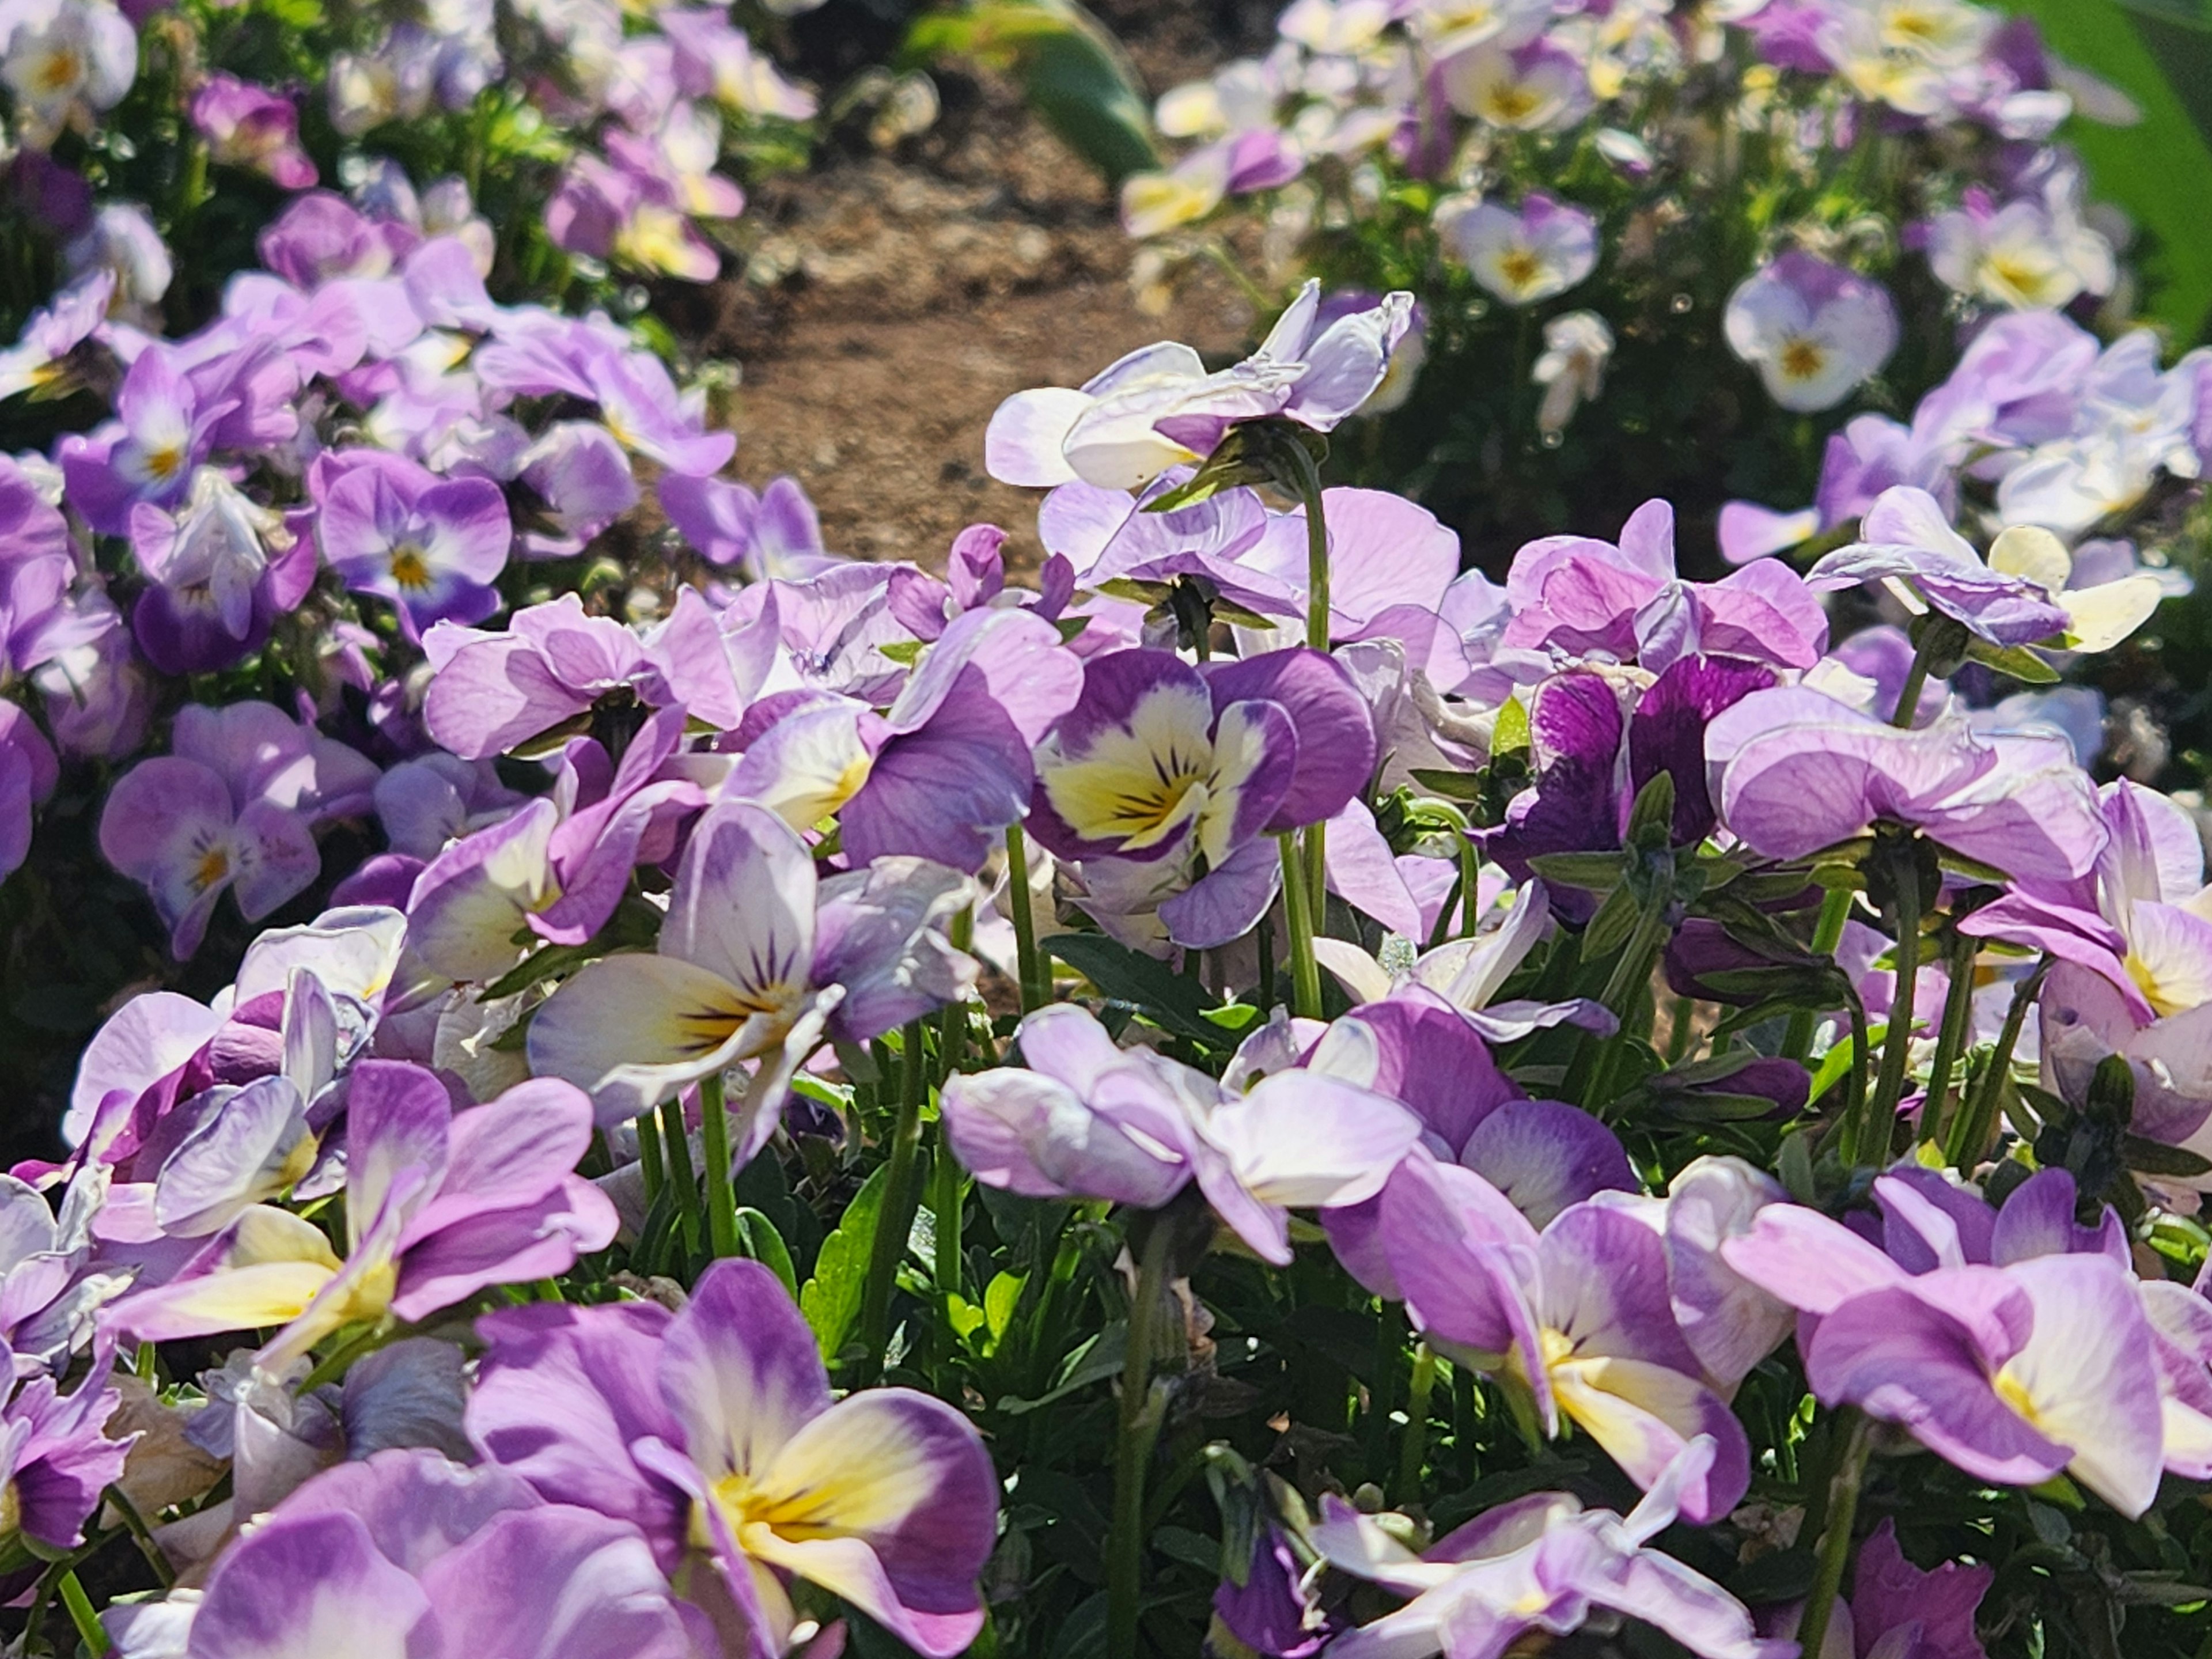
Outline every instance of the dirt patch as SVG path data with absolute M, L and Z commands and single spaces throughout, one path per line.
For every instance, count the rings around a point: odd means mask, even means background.
M 819 507 L 826 544 L 849 556 L 939 562 L 952 536 L 970 522 L 994 520 L 1013 532 L 1015 557 L 1034 558 L 1036 493 L 998 485 L 982 474 L 983 428 L 1003 398 L 1032 386 L 1078 384 L 1126 351 L 1164 337 L 1180 337 L 1205 353 L 1233 353 L 1249 340 L 1253 311 L 1226 276 L 1186 289 L 1170 319 L 1140 313 L 1129 279 L 1135 247 L 1115 222 L 1113 198 L 1097 175 L 1030 113 L 1010 83 L 957 74 L 939 76 L 945 111 L 936 127 L 893 155 L 849 155 L 760 191 L 748 213 L 756 234 L 746 270 L 708 296 L 702 345 L 744 366 L 733 409 L 741 440 L 734 470 L 756 487 L 781 472 L 796 476 Z M 1200 73 L 1224 48 L 1199 28 L 1168 20 L 1169 36 L 1138 31 L 1139 60 L 1161 84 Z

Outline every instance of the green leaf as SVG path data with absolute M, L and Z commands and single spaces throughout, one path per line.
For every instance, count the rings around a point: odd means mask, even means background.
M 2130 1134 L 2123 1139 L 2123 1155 L 2128 1169 L 2141 1174 L 2191 1179 L 2212 1172 L 2212 1161 L 2180 1147 Z
M 782 1283 L 787 1293 L 796 1297 L 799 1292 L 791 1255 L 779 1231 L 763 1211 L 749 1206 L 740 1206 L 737 1211 L 739 1250 L 743 1255 L 768 1266 Z
M 1532 870 L 1547 884 L 1601 893 L 1609 891 L 1619 886 L 1628 860 L 1622 854 L 1607 852 L 1540 854 L 1528 860 Z
M 1431 796 L 1447 800 L 1480 800 L 1483 794 L 1482 781 L 1478 775 L 1437 769 L 1414 769 L 1412 775 L 1415 781 Z
M 1509 700 L 1499 710 L 1493 729 L 1491 747 L 1492 756 L 1529 748 L 1531 742 L 1531 727 L 1527 708 L 1517 695 Z
M 2184 182 L 2212 178 L 2212 31 L 2203 27 L 2203 8 L 2197 5 L 2193 25 L 2183 0 L 2138 0 L 2130 7 L 2109 0 L 2012 0 L 2012 9 L 2035 20 L 2051 51 L 2124 91 L 2143 113 L 2138 126 L 2106 127 L 2080 118 L 2069 122 L 2063 132 L 2084 157 L 2096 196 L 2114 201 L 2156 239 L 2140 260 L 2153 292 L 2152 314 L 2169 325 L 2185 345 L 2201 337 L 2212 311 L 2212 239 L 2203 232 L 2202 191 Z
M 1096 1382 L 1121 1373 L 1127 1341 L 1127 1322 L 1117 1321 L 1107 1326 L 1099 1334 L 1086 1340 L 1067 1357 L 1056 1383 L 1043 1395 L 1033 1399 L 1002 1398 L 997 1408 L 1009 1415 L 1020 1416 L 1054 1403 Z
M 1966 647 L 1967 659 L 2026 684 L 2040 685 L 2057 684 L 2062 678 L 2058 672 L 2033 650 L 2024 646 L 1998 647 L 1976 638 Z
M 844 1347 L 859 1316 L 889 1164 L 879 1164 L 849 1203 L 836 1229 L 823 1240 L 813 1276 L 799 1292 L 799 1307 L 825 1358 L 834 1362 Z
M 1012 74 L 1021 81 L 1030 104 L 1057 135 L 1111 183 L 1161 165 L 1152 138 L 1149 109 L 1133 66 L 1115 37 L 1088 11 L 1073 0 L 976 0 L 975 3 L 921 17 L 909 30 L 902 55 L 908 61 L 966 56 Z
M 999 1273 L 985 1289 L 983 1309 L 985 1325 L 994 1346 L 1009 1328 L 1027 1279 L 1027 1274 L 1018 1275 Z
M 1132 1006 L 1161 1028 L 1212 1048 L 1230 1046 L 1230 1036 L 1205 1016 L 1217 1003 L 1198 983 L 1176 974 L 1161 962 L 1098 934 L 1064 933 L 1044 941 L 1048 951 L 1086 977 L 1108 1000 Z

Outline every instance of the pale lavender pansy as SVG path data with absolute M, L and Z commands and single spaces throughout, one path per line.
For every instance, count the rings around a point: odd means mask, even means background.
M 642 1535 L 587 1506 L 546 1503 L 515 1476 L 495 1466 L 468 1468 L 434 1452 L 393 1450 L 324 1474 L 302 1486 L 222 1556 L 197 1600 L 170 1602 L 181 1659 L 271 1659 L 307 1650 L 337 1659 L 458 1659 L 495 1652 L 520 1659 L 690 1659 L 700 1615 L 679 1607 Z M 143 1608 L 109 1615 L 127 1653 L 149 1651 L 132 1639 Z
M 2140 1516 L 2155 1496 L 2164 1455 L 2162 1387 L 2143 1302 L 2128 1266 L 2071 1231 L 2071 1181 L 2064 1187 L 2063 1229 L 2049 1226 L 2045 1198 L 2058 1196 L 2057 1187 L 2024 1204 L 2009 1230 L 1997 1215 L 1984 1248 L 1961 1236 L 1955 1212 L 1929 1202 L 1927 1192 L 1899 1182 L 1889 1189 L 1909 1247 L 1904 1265 L 1819 1212 L 1787 1204 L 1762 1209 L 1749 1229 L 1720 1246 L 1729 1267 L 1769 1293 L 1816 1319 L 1800 1329 L 1808 1380 L 1823 1405 L 1851 1404 L 1900 1427 L 1958 1468 L 1995 1484 L 2033 1486 L 2065 1470 L 2127 1516 Z
M 550 1502 L 592 1509 L 639 1527 L 665 1571 L 702 1556 L 717 1572 L 737 1624 L 729 1645 L 749 1659 L 778 1659 L 799 1621 L 786 1583 L 801 1578 L 843 1599 L 929 1659 L 948 1659 L 974 1641 L 984 1618 L 975 1582 L 995 1540 L 998 1482 L 980 1438 L 961 1413 L 939 1401 L 905 1389 L 866 1389 L 834 1403 L 813 1334 L 773 1273 L 756 1262 L 725 1260 L 705 1272 L 683 1311 L 672 1316 L 649 1303 L 579 1309 L 544 1306 L 495 1313 L 479 1323 L 491 1347 L 467 1413 L 471 1432 L 493 1464 L 513 1473 Z
M 401 1061 L 365 1061 L 354 1070 L 348 1097 L 347 1255 L 340 1259 L 319 1229 L 281 1208 L 250 1206 L 168 1283 L 137 1291 L 106 1310 L 115 1327 L 151 1341 L 259 1328 L 277 1329 L 261 1353 L 264 1364 L 282 1365 L 354 1323 L 417 1320 L 494 1285 L 534 1280 L 566 1271 L 580 1254 L 605 1247 L 616 1231 L 615 1211 L 592 1185 L 572 1174 L 592 1129 L 590 1104 L 580 1091 L 551 1079 L 520 1085 L 490 1103 L 456 1114 L 445 1085 L 428 1071 Z
M 1901 731 L 1808 687 L 1778 687 L 1751 694 L 1714 720 L 1705 733 L 1707 761 L 1723 823 L 1756 853 L 1777 859 L 1798 859 L 1850 839 L 1880 821 L 1903 824 L 1952 850 L 2027 880 L 2063 884 L 2090 872 L 2107 838 L 2093 786 L 2075 762 L 2069 743 L 2056 732 L 1978 735 L 1961 720 L 1947 719 L 1917 731 Z
M 1758 370 L 1771 398 L 1784 410 L 1802 413 L 1832 408 L 1881 369 L 1897 348 L 1899 331 L 1896 312 L 1887 289 L 1877 283 L 1804 252 L 1792 249 L 1747 277 L 1730 295 L 1723 320 L 1728 343 L 1738 357 Z
M 982 1183 L 1033 1197 L 1095 1197 L 1155 1209 L 1194 1179 L 1220 1218 L 1257 1255 L 1279 1265 L 1290 1261 L 1289 1209 L 1358 1204 L 1375 1195 L 1422 1131 L 1413 1115 L 1370 1091 L 1314 1072 L 1278 1072 L 1239 1097 L 1204 1074 L 1144 1049 L 1121 1050 L 1089 1012 L 1066 1005 L 1026 1016 L 1018 1034 L 1026 1069 L 988 1072 L 948 1081 L 943 1100 L 947 1137 L 956 1153 Z
M 482 760 L 529 744 L 589 711 L 604 698 L 632 699 L 655 708 L 676 708 L 720 730 L 737 726 L 775 662 L 779 623 L 773 592 L 747 617 L 716 611 L 694 591 L 685 589 L 665 621 L 643 636 L 611 617 L 589 615 L 574 593 L 515 611 L 503 632 L 447 624 L 431 627 L 422 641 L 433 673 L 422 704 L 424 722 L 432 738 L 462 759 Z
M 1448 245 L 1483 288 L 1507 306 L 1530 306 L 1569 290 L 1589 276 L 1598 261 L 1597 222 L 1582 209 L 1532 191 L 1516 210 L 1484 201 L 1449 217 L 1443 231 Z
M 1702 1659 L 1790 1659 L 1794 1644 L 1759 1638 L 1749 1611 L 1717 1584 L 1650 1545 L 1671 1523 L 1698 1513 L 1696 1494 L 1710 1486 L 1719 1448 L 1702 1436 L 1690 1440 L 1648 1486 L 1647 1496 L 1629 1516 L 1586 1509 L 1570 1494 L 1539 1493 L 1498 1505 L 1455 1530 L 1418 1556 L 1376 1522 L 1332 1495 L 1325 1498 L 1313 1542 L 1329 1565 L 1409 1598 L 1404 1606 L 1335 1639 L 1328 1652 L 1343 1659 L 1491 1659 L 1533 1633 L 1539 1641 L 1579 1629 L 1595 1613 L 1624 1615 L 1655 1626 Z
M 1559 1434 L 1564 1416 L 1584 1429 L 1647 1492 L 1663 1479 L 1676 1456 L 1697 1437 L 1711 1437 L 1718 1455 L 1680 1494 L 1683 1514 L 1699 1522 L 1726 1514 L 1741 1498 L 1749 1481 L 1748 1439 L 1724 1400 L 1709 1384 L 1673 1313 L 1667 1254 L 1662 1238 L 1634 1217 L 1595 1201 L 1570 1206 L 1540 1231 L 1481 1176 L 1417 1152 L 1384 1191 L 1380 1228 L 1381 1248 L 1408 1308 L 1433 1342 L 1501 1377 L 1546 1436 Z
M 349 587 L 392 601 L 411 636 L 439 621 L 473 624 L 498 609 L 499 598 L 492 585 L 505 564 L 514 536 L 505 499 L 498 486 L 483 478 L 441 478 L 401 456 L 358 449 L 319 457 L 309 477 L 310 492 L 317 504 L 316 532 L 325 560 Z
M 1638 509 L 1623 527 L 1618 544 L 1582 537 L 1556 536 L 1525 544 L 1516 555 L 1505 584 L 1510 614 L 1500 642 L 1510 649 L 1606 655 L 1659 672 L 1685 655 L 1698 653 L 1739 657 L 1784 668 L 1808 668 L 1818 660 L 1827 642 L 1827 623 L 1818 600 L 1794 572 L 1777 562 L 1755 562 L 1714 584 L 1686 582 L 1676 576 L 1674 510 L 1668 502 L 1653 500 Z
M 1381 385 L 1393 350 L 1409 326 L 1413 297 L 1402 292 L 1318 327 L 1319 284 L 1310 280 L 1251 358 L 1211 375 L 1191 348 L 1168 341 L 1130 353 L 1078 389 L 1048 388 L 1015 394 L 994 413 L 984 441 L 987 470 L 1003 483 L 1046 487 L 1081 480 L 1105 489 L 1139 489 L 1170 467 L 1201 459 L 1239 422 L 1279 416 L 1320 431 L 1329 431 L 1352 413 Z
M 792 1073 L 826 1034 L 862 1041 L 964 994 L 978 969 L 943 939 L 942 927 L 964 902 L 965 882 L 954 873 L 921 860 L 895 860 L 819 883 L 811 853 L 781 817 L 751 802 L 724 800 L 693 827 L 655 952 L 604 956 L 566 980 L 533 1018 L 526 1046 L 532 1066 L 539 1075 L 565 1078 L 590 1091 L 605 1123 L 639 1115 L 694 1082 L 752 1060 L 761 1062 L 744 1096 L 739 1156 L 749 1158 L 774 1133 Z

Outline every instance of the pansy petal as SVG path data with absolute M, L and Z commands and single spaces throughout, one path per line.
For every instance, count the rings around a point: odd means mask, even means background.
M 773 1273 L 756 1261 L 733 1260 L 717 1262 L 699 1279 L 684 1309 L 670 1328 L 659 1371 L 662 1399 L 681 1427 L 689 1456 L 714 1480 L 732 1473 L 759 1481 L 802 1427 L 830 1408 L 828 1377 L 813 1334 Z

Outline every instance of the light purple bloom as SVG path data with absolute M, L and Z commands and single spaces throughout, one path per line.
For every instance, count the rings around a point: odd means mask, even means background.
M 1166 651 L 1122 651 L 1089 659 L 1081 698 L 1037 753 L 1037 782 L 1029 832 L 1058 855 L 1073 859 L 1112 859 L 1187 872 L 1203 856 L 1209 873 L 1175 883 L 1180 896 L 1160 913 L 1180 943 L 1212 946 L 1243 933 L 1273 896 L 1268 888 L 1226 903 L 1234 858 L 1261 836 L 1332 817 L 1364 784 L 1374 763 L 1375 732 L 1364 703 L 1340 665 L 1319 653 L 1294 649 L 1193 668 Z
M 155 666 L 171 675 L 210 672 L 230 666 L 264 643 L 275 618 L 297 608 L 312 586 L 317 571 L 314 544 L 278 514 L 258 505 L 236 489 L 220 469 L 204 465 L 194 476 L 190 496 L 171 511 L 143 501 L 132 508 L 130 521 L 133 555 L 151 581 L 131 613 L 132 631 Z
M 1654 1548 L 1650 1541 L 1678 1518 L 1697 1514 L 1694 1494 L 1708 1485 L 1717 1449 L 1711 1440 L 1689 1441 L 1650 1486 L 1645 1498 L 1629 1516 L 1585 1509 L 1571 1495 L 1543 1492 L 1498 1506 L 1454 1531 L 1419 1557 L 1341 1499 L 1327 1495 L 1314 1543 L 1331 1565 L 1410 1598 L 1405 1606 L 1336 1639 L 1328 1650 L 1337 1659 L 1492 1659 L 1533 1632 L 1538 1638 L 1574 1632 L 1599 1608 L 1654 1625 L 1702 1659 L 1785 1659 L 1796 1651 L 1794 1644 L 1758 1639 L 1750 1613 L 1720 1586 Z
M 258 921 L 313 883 L 321 866 L 310 828 L 319 817 L 364 805 L 377 769 L 353 751 L 301 726 L 269 705 L 244 702 L 217 710 L 192 706 L 179 714 L 171 755 L 144 761 L 117 781 L 103 809 L 99 834 L 102 853 L 116 868 L 145 884 L 172 936 L 172 951 L 181 960 L 197 951 L 215 904 L 225 890 L 234 890 L 245 917 Z
M 696 1612 L 680 1610 L 647 1542 L 635 1529 L 585 1506 L 550 1504 L 496 1465 L 469 1469 L 433 1452 L 396 1449 L 326 1472 L 305 1485 L 222 1555 L 196 1607 L 171 1603 L 190 1625 L 182 1659 L 277 1659 L 305 1650 L 337 1659 L 471 1659 L 494 1653 L 518 1659 L 691 1659 Z M 109 1615 L 111 1632 L 145 1614 L 118 1608 Z
M 161 1340 L 241 1329 L 281 1328 L 259 1353 L 264 1366 L 282 1366 L 353 1323 L 419 1320 L 491 1285 L 533 1280 L 567 1271 L 580 1254 L 605 1248 L 617 1231 L 615 1210 L 593 1186 L 572 1174 L 591 1137 L 591 1106 L 580 1091 L 550 1079 L 523 1083 L 490 1103 L 456 1114 L 446 1087 L 433 1073 L 405 1062 L 368 1060 L 354 1069 L 348 1096 L 347 1256 L 338 1258 L 319 1229 L 281 1208 L 251 1206 L 169 1283 L 135 1291 L 107 1310 L 115 1326 L 143 1340 Z
M 1310 281 L 1251 358 L 1211 375 L 1190 347 L 1165 342 L 1130 353 L 1077 390 L 1050 388 L 1019 393 L 999 406 L 986 435 L 986 468 L 1003 483 L 1048 487 L 1079 479 L 1106 489 L 1139 489 L 1171 466 L 1200 460 L 1240 421 L 1279 416 L 1328 432 L 1358 409 L 1382 382 L 1395 346 L 1409 325 L 1413 296 L 1401 292 L 1318 329 L 1319 283 Z
M 774 1133 L 792 1073 L 828 1032 L 862 1041 L 963 994 L 977 969 L 945 942 L 939 927 L 964 901 L 963 878 L 922 860 L 900 860 L 818 884 L 812 854 L 781 818 L 751 802 L 727 800 L 700 819 L 685 849 L 656 953 L 611 955 L 588 964 L 563 983 L 532 1019 L 527 1048 L 533 1072 L 574 1081 L 591 1092 L 604 1122 L 635 1117 L 692 1083 L 751 1059 L 762 1061 L 743 1098 L 742 1157 L 750 1158 Z
M 690 716 L 722 730 L 736 726 L 773 665 L 779 623 L 773 598 L 751 618 L 714 613 L 695 590 L 685 589 L 666 620 L 643 638 L 611 617 L 590 616 L 574 593 L 516 611 L 502 633 L 447 625 L 433 626 L 422 641 L 433 675 L 424 699 L 424 724 L 441 745 L 465 759 L 484 759 L 514 750 L 592 709 L 603 697 L 632 697 L 654 708 L 682 708 Z
M 981 1182 L 1033 1197 L 1095 1197 L 1155 1209 L 1194 1179 L 1220 1218 L 1263 1260 L 1289 1263 L 1288 1210 L 1362 1203 L 1376 1193 L 1422 1132 L 1413 1115 L 1366 1090 L 1316 1072 L 1286 1071 L 1267 1077 L 1241 1097 L 1204 1075 L 1146 1049 L 1121 1050 L 1089 1012 L 1065 1005 L 1028 1015 L 1018 1035 L 1026 1070 L 1003 1069 L 950 1079 L 944 1092 L 945 1122 L 951 1146 Z
M 1631 515 L 1617 544 L 1575 535 L 1541 538 L 1519 550 L 1509 571 L 1505 591 L 1511 611 L 1500 643 L 1514 650 L 1552 650 L 1581 655 L 1600 653 L 1658 672 L 1692 652 L 1745 658 L 1779 667 L 1806 668 L 1817 661 L 1827 641 L 1827 623 L 1818 601 L 1801 578 L 1778 562 L 1755 562 L 1714 584 L 1686 582 L 1676 576 L 1673 507 L 1664 501 L 1652 501 Z
M 1540 1233 L 1498 1190 L 1474 1172 L 1415 1152 L 1384 1189 L 1379 1235 L 1383 1255 L 1410 1310 L 1431 1338 L 1511 1387 L 1546 1435 L 1557 1435 L 1563 1414 L 1580 1425 L 1647 1492 L 1666 1478 L 1677 1456 L 1698 1437 L 1711 1437 L 1717 1450 L 1680 1497 L 1685 1516 L 1701 1522 L 1725 1514 L 1741 1499 L 1749 1480 L 1748 1439 L 1727 1404 L 1709 1384 L 1673 1313 L 1667 1252 L 1661 1237 L 1635 1217 L 1595 1201 L 1568 1207 Z
M 1951 527 L 1948 516 L 1933 497 L 1915 487 L 1901 486 L 1885 491 L 1864 516 L 1860 541 L 1823 557 L 1807 575 L 1808 586 L 1822 592 L 1875 581 L 1907 586 L 1908 595 L 1962 623 L 1973 634 L 1999 647 L 2054 641 L 2069 631 L 2069 617 L 2041 585 L 2028 577 L 1986 565 Z
M 1895 310 L 1886 288 L 1838 266 L 1795 250 L 1786 252 L 1741 283 L 1729 300 L 1725 318 L 1726 337 L 1735 355 L 1759 371 L 1771 398 L 1783 409 L 1801 412 L 1831 409 L 1879 370 L 1894 351 L 1899 335 Z
M 2141 1516 L 2155 1496 L 2163 1459 L 2162 1393 L 2149 1323 L 2130 1269 L 2101 1251 L 2033 1255 L 2041 1243 L 1990 1244 L 2002 1267 L 1978 1266 L 1952 1222 L 1946 1226 L 1947 1251 L 1917 1275 L 1827 1218 L 1792 1205 L 1762 1210 L 1749 1231 L 1720 1247 L 1730 1267 L 1818 1321 L 1801 1334 L 1809 1383 L 1823 1405 L 1852 1404 L 1906 1431 L 1953 1464 L 1993 1484 L 2033 1486 L 2066 1470 L 2126 1516 Z M 2023 1226 L 2039 1212 L 2031 1206 L 2022 1210 Z
M 410 638 L 437 621 L 474 623 L 497 610 L 500 599 L 491 585 L 505 565 L 514 533 L 504 496 L 496 485 L 480 477 L 443 480 L 402 456 L 359 449 L 321 457 L 310 475 L 310 492 L 317 502 L 316 532 L 325 560 L 349 588 L 377 595 L 393 603 Z
M 64 439 L 59 451 L 70 501 L 100 534 L 128 534 L 131 507 L 138 502 L 169 507 L 183 497 L 213 443 L 214 428 L 237 407 L 236 398 L 205 399 L 169 345 L 150 344 L 133 362 L 115 398 L 116 420 L 86 437 Z
M 1449 218 L 1443 231 L 1447 242 L 1483 288 L 1508 306 L 1528 306 L 1562 294 L 1587 278 L 1595 267 L 1599 251 L 1596 221 L 1585 211 L 1539 192 L 1531 192 L 1517 210 L 1485 201 Z
M 120 1478 L 131 1440 L 106 1438 L 103 1428 L 122 1402 L 112 1382 L 113 1349 L 104 1342 L 97 1346 L 87 1375 L 66 1395 L 52 1376 L 35 1376 L 14 1387 L 0 1413 L 0 1489 L 6 1492 L 11 1544 L 16 1534 L 58 1555 L 78 1547 L 108 1486 Z
M 783 475 L 773 479 L 757 495 L 745 485 L 714 477 L 670 473 L 659 482 L 659 499 L 670 521 L 709 562 L 717 566 L 740 565 L 748 575 L 758 581 L 813 576 L 842 562 L 824 548 L 817 512 L 795 479 Z
M 905 1389 L 874 1389 L 833 1402 L 813 1335 L 771 1272 L 753 1261 L 723 1261 L 708 1269 L 679 1315 L 643 1303 L 580 1309 L 545 1305 L 489 1315 L 478 1326 L 491 1346 L 467 1415 L 471 1432 L 487 1455 L 552 1502 L 592 1509 L 639 1527 L 665 1571 L 701 1557 L 719 1572 L 738 1622 L 732 1652 L 751 1659 L 778 1659 L 798 1620 L 784 1584 L 802 1578 L 841 1597 L 930 1659 L 949 1659 L 974 1640 L 984 1617 L 975 1583 L 994 1542 L 998 1488 L 990 1458 L 968 1421 L 944 1402 Z
M 1797 859 L 1851 839 L 1881 820 L 1915 828 L 1939 844 L 2026 880 L 2063 884 L 2091 871 L 2107 836 L 2091 783 L 2075 762 L 2069 743 L 2057 732 L 1978 735 L 1961 720 L 1947 720 L 1916 731 L 1900 731 L 1807 687 L 1779 687 L 1750 695 L 1712 722 L 1705 734 L 1709 773 L 1723 823 L 1756 852 L 1771 858 Z
M 260 172 L 285 190 L 302 190 L 317 183 L 317 171 L 298 141 L 298 111 L 289 98 L 219 71 L 207 77 L 191 100 L 189 112 L 193 126 L 206 141 L 214 161 Z

